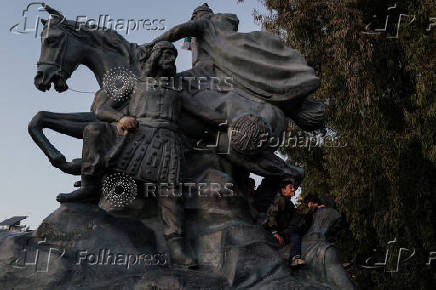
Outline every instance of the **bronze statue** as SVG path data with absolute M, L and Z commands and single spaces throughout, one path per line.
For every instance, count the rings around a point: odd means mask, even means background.
M 34 85 L 44 92 L 54 83 L 56 91 L 63 92 L 68 88 L 66 82 L 78 65 L 83 64 L 93 71 L 101 89 L 95 95 L 90 112 L 63 114 L 40 112 L 29 123 L 29 133 L 54 166 L 69 174 L 81 175 L 80 188 L 68 194 L 61 194 L 56 198 L 63 204 L 35 231 L 35 236 L 45 236 L 54 249 L 66 247 L 67 252 L 50 265 L 51 276 L 40 281 L 27 280 L 33 288 L 57 285 L 76 288 L 86 282 L 89 287 L 123 286 L 131 288 L 163 287 L 177 289 L 182 287 L 228 289 L 282 289 L 297 288 L 328 289 L 341 285 L 352 288 L 334 252 L 321 243 L 310 243 L 310 238 L 324 229 L 321 215 L 315 217 L 310 237 L 303 237 L 302 253 L 308 265 L 302 276 L 291 273 L 274 240 L 255 220 L 250 210 L 246 180 L 250 173 L 256 173 L 271 181 L 287 176 L 299 181 L 304 177 L 304 170 L 274 155 L 275 146 L 256 146 L 262 134 L 277 138 L 286 130 L 290 118 L 306 131 L 322 128 L 325 123 L 325 105 L 310 99 L 309 95 L 317 89 L 319 81 L 300 53 L 282 44 L 279 39 L 266 32 L 239 33 L 237 15 L 215 14 L 206 4 L 196 8 L 191 20 L 168 31 L 148 45 L 141 46 L 128 42 L 115 32 L 82 25 L 78 32 L 76 22 L 67 20 L 61 13 L 45 5 L 52 18 L 49 22 L 43 20 L 46 37 L 43 41 Z M 100 196 L 103 177 L 113 173 L 126 175 L 136 180 L 140 189 L 142 184 L 195 182 L 209 184 L 233 184 L 233 195 L 225 196 L 218 190 L 207 189 L 200 191 L 201 197 L 187 199 L 162 195 L 157 196 L 159 206 L 154 206 L 155 199 L 138 194 L 135 205 L 121 214 L 104 208 L 104 197 Z M 170 267 L 156 267 L 144 274 L 144 268 L 128 269 L 114 266 L 110 272 L 77 264 L 75 249 L 98 253 L 100 244 L 120 251 L 169 253 L 173 264 L 183 266 L 181 270 Z M 68 162 L 43 134 L 43 128 L 50 128 L 60 133 L 83 139 L 82 158 Z M 203 89 L 196 82 L 184 82 L 180 91 L 169 85 L 150 86 L 149 80 L 161 77 L 186 77 L 218 79 L 231 78 L 231 90 Z M 183 37 L 192 37 L 193 68 L 176 75 L 174 61 L 177 54 L 172 42 Z M 9 238 L 5 240 L 0 237 L 0 249 L 23 249 L 23 239 Z M 197 143 L 204 138 L 205 131 L 214 136 L 221 131 L 214 148 Z M 317 251 L 329 253 L 330 260 L 315 260 Z M 324 213 L 335 220 L 338 214 L 333 208 Z M 22 281 L 19 271 L 7 272 L 9 276 L 17 277 L 16 281 Z M 110 77 L 115 70 L 123 76 L 115 80 Z M 200 269 L 194 272 L 187 269 L 198 262 Z M 112 94 L 110 90 L 121 91 L 121 95 Z M 19 282 L 9 288 L 20 288 Z M 128 83 L 118 84 L 125 77 Z M 324 271 L 334 264 L 333 271 Z M 151 207 L 160 209 L 158 215 Z M 216 195 L 207 196 L 208 190 Z M 184 244 L 193 249 L 189 252 Z M 308 278 L 313 271 L 314 278 Z

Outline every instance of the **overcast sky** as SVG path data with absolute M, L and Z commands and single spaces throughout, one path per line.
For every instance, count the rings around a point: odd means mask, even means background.
M 51 166 L 46 157 L 33 142 L 27 132 L 27 124 L 38 111 L 67 112 L 89 111 L 94 94 L 82 94 L 70 91 L 60 94 L 52 90 L 44 93 L 37 90 L 32 83 L 36 72 L 36 63 L 40 54 L 40 39 L 34 37 L 34 33 L 18 34 L 9 31 L 13 25 L 23 22 L 22 11 L 33 1 L 11 0 L 2 0 L 0 23 L 1 44 L 0 51 L 1 66 L 0 71 L 0 86 L 2 94 L 0 98 L 1 137 L 0 148 L 0 220 L 16 215 L 26 215 L 30 217 L 23 223 L 30 225 L 32 229 L 36 228 L 45 217 L 59 206 L 54 197 L 61 192 L 69 192 L 73 190 L 73 183 L 80 178 L 64 174 Z M 122 1 L 92 0 L 56 1 L 52 0 L 45 3 L 62 12 L 69 19 L 75 20 L 79 15 L 97 19 L 99 15 L 109 14 L 113 19 L 165 19 L 165 26 L 170 27 L 189 20 L 193 9 L 205 1 L 182 0 L 184 1 L 164 0 L 155 1 L 147 0 L 128 0 Z M 252 14 L 254 9 L 264 10 L 259 0 L 247 0 L 239 5 L 236 0 L 214 0 L 207 3 L 215 12 L 236 13 L 240 20 L 239 31 L 246 32 L 261 29 L 254 22 Z M 46 130 L 49 139 L 70 159 L 80 157 L 82 141 Z M 93 74 L 85 67 L 80 67 L 68 81 L 70 88 L 83 91 L 96 91 L 98 87 Z M 123 35 L 129 42 L 144 43 L 150 41 L 162 32 L 140 30 Z M 189 69 L 191 65 L 191 52 L 179 50 L 179 56 L 177 62 L 178 71 Z M 35 7 L 28 10 L 29 18 L 38 16 Z M 175 44 L 180 49 L 181 41 Z

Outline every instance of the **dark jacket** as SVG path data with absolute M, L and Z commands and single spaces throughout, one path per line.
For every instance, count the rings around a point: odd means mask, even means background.
M 270 207 L 267 212 L 267 219 L 266 228 L 274 234 L 284 230 L 288 228 L 295 228 L 302 234 L 307 231 L 312 223 L 312 219 L 313 213 L 316 208 L 310 208 L 310 209 L 303 205 L 298 207 L 298 211 L 290 197 L 283 196 L 282 194 L 278 193 L 275 197 L 273 203 Z
M 299 217 L 296 209 L 290 197 L 286 197 L 279 193 L 275 197 L 273 202 L 267 212 L 267 227 L 272 233 L 278 232 L 290 227 L 298 227 L 299 223 Z

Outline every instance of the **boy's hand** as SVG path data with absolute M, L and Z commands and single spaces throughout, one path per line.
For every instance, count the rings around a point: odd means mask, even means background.
M 283 245 L 284 244 L 284 240 L 282 236 L 279 234 L 275 234 L 274 236 L 277 240 L 280 245 Z
M 325 208 L 327 207 L 323 204 L 321 205 L 319 205 L 318 208 Z

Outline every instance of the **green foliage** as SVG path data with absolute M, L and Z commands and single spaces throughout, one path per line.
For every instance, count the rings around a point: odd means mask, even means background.
M 308 171 L 302 186 L 304 192 L 333 196 L 347 221 L 349 231 L 340 238 L 339 245 L 344 253 L 344 260 L 352 263 L 348 270 L 360 289 L 434 289 L 436 269 L 425 265 L 430 251 L 436 251 L 436 104 L 434 94 L 436 64 L 435 49 L 435 28 L 427 32 L 431 17 L 436 17 L 436 6 L 433 0 L 403 0 L 391 11 L 387 32 L 369 34 L 365 27 L 372 22 L 372 28 L 383 27 L 388 10 L 396 2 L 369 0 L 267 0 L 263 2 L 271 13 L 267 15 L 254 15 L 264 28 L 280 36 L 288 45 L 301 51 L 321 79 L 321 87 L 315 94 L 315 98 L 328 102 L 328 127 L 334 130 L 339 138 L 348 144 L 344 147 L 285 148 L 291 159 Z M 395 239 L 399 246 L 416 250 L 416 254 L 410 261 L 401 265 L 398 273 L 388 273 L 382 269 L 370 270 L 361 267 L 376 248 L 384 253 L 388 241 Z M 411 16 L 403 18 L 397 38 L 388 38 L 396 35 L 396 26 L 400 12 Z

